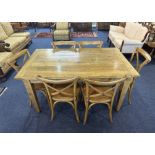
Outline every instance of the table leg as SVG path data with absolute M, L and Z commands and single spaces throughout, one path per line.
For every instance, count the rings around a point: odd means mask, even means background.
M 28 94 L 31 102 L 33 106 L 37 112 L 40 112 L 39 102 L 35 91 L 33 87 L 30 82 L 31 81 L 25 80 L 23 82 L 27 91 Z
M 116 108 L 117 111 L 119 111 L 123 104 L 124 99 L 127 92 L 131 83 L 133 80 L 133 78 L 128 78 L 124 83 L 121 91 L 120 94 L 117 107 Z

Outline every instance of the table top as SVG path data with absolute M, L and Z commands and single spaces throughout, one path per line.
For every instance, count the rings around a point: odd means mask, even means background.
M 38 49 L 34 51 L 34 52 L 30 58 L 18 73 L 15 78 L 16 79 L 27 80 L 36 80 L 36 76 L 40 75 L 44 77 L 58 79 L 62 79 L 74 77 L 89 78 L 121 78 L 126 76 L 127 75 L 131 75 L 129 76 L 135 77 L 139 76 L 138 72 L 137 72 L 123 55 L 118 48 L 82 48 L 77 52 L 76 53 L 74 49 Z

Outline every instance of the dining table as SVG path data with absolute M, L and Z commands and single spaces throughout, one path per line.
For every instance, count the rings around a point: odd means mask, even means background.
M 31 102 L 36 111 L 39 112 L 41 111 L 39 101 L 37 97 L 37 92 L 35 91 L 34 84 L 40 82 L 37 77 L 40 76 L 47 78 L 56 79 L 65 79 L 69 78 L 78 77 L 82 79 L 89 78 L 97 78 L 95 79 L 102 78 L 115 79 L 127 77 L 123 84 L 122 83 L 122 88 L 119 94 L 118 102 L 116 108 L 117 112 L 121 109 L 125 97 L 130 85 L 134 78 L 139 77 L 139 74 L 133 66 L 129 62 L 121 52 L 118 48 L 85 48 L 75 49 L 69 48 L 71 49 L 36 49 L 33 53 L 28 61 L 24 65 L 14 78 L 18 80 L 22 80 L 26 89 Z

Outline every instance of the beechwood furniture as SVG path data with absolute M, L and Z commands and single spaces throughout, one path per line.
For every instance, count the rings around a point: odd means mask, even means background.
M 22 80 L 28 93 L 31 102 L 37 112 L 40 112 L 39 102 L 36 93 L 35 89 L 35 85 L 39 84 L 37 77 L 39 75 L 45 78 L 60 79 L 66 79 L 78 77 L 81 79 L 90 78 L 88 79 L 95 78 L 109 78 L 116 79 L 123 78 L 127 76 L 129 77 L 124 81 L 121 92 L 119 94 L 119 98 L 116 110 L 119 111 L 123 103 L 124 98 L 128 90 L 130 85 L 134 78 L 139 76 L 139 74 L 132 66 L 117 48 L 81 48 L 79 52 L 75 52 L 75 49 L 56 49 L 60 51 L 55 53 L 55 49 L 39 49 L 35 50 L 31 57 L 18 73 L 14 79 Z

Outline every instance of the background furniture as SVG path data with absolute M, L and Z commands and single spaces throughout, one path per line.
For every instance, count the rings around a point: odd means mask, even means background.
M 72 107 L 74 109 L 77 122 L 79 122 L 79 118 L 78 114 L 77 107 L 78 102 L 77 102 L 79 94 L 77 83 L 78 82 L 78 78 L 74 78 L 62 80 L 54 80 L 46 78 L 40 77 L 37 78 L 43 83 L 46 90 L 46 92 L 51 111 L 51 118 L 53 121 L 54 115 L 54 109 L 56 104 L 58 103 L 62 103 L 64 102 L 70 104 Z
M 143 45 L 147 40 L 148 34 L 147 36 L 148 29 L 140 24 L 138 23 L 126 23 L 126 24 L 125 28 L 124 28 L 120 26 L 110 26 L 109 37 L 110 40 L 113 45 L 121 50 L 122 53 L 131 53 L 135 51 L 137 47 L 142 47 Z
M 14 31 L 10 23 L 5 22 L 1 22 L 0 25 L 0 40 L 3 40 L 4 42 L 9 44 L 10 45 L 9 47 L 10 51 L 14 53 L 18 52 L 22 49 L 31 41 L 30 34 L 29 32 L 16 32 L 18 33 L 14 32 Z
M 92 22 L 75 22 L 73 23 L 72 21 L 71 26 L 73 29 L 73 31 L 78 32 L 87 32 L 92 31 Z
M 55 52 L 54 49 L 38 49 L 34 51 L 29 60 L 29 62 L 24 65 L 20 71 L 16 76 L 15 79 L 22 80 L 29 95 L 29 97 L 36 111 L 40 111 L 38 99 L 35 91 L 34 85 L 37 81 L 37 76 L 39 75 L 43 77 L 49 78 L 60 79 L 65 79 L 69 78 L 78 77 L 82 79 L 87 78 L 123 78 L 128 75 L 131 77 L 124 81 L 121 93 L 120 93 L 117 107 L 117 111 L 119 111 L 123 103 L 125 95 L 128 90 L 130 84 L 135 77 L 139 76 L 138 72 L 134 69 L 124 56 L 121 53 L 119 49 L 115 48 L 81 48 L 80 52 L 76 52 L 76 53 L 69 49 L 67 49 L 67 53 L 64 49 L 59 49 L 59 52 Z
M 97 25 L 99 31 L 105 30 L 109 30 L 110 29 L 110 25 L 118 25 L 118 22 L 98 22 Z
M 29 32 L 17 32 L 19 33 L 14 32 L 14 31 L 10 23 L 6 22 L 1 22 L 0 25 L 0 41 L 1 39 L 0 47 L 1 51 L 0 52 L 0 77 L 4 77 L 8 71 L 9 71 L 11 67 L 7 64 L 7 60 L 13 56 L 15 54 L 19 52 L 31 41 L 30 34 Z M 3 45 L 7 45 L 7 49 L 6 46 Z M 9 51 L 11 52 L 6 52 Z M 5 47 L 5 51 L 4 50 Z
M 70 40 L 70 31 L 69 27 L 70 29 L 69 24 L 68 22 L 57 22 L 55 26 L 55 29 L 53 33 L 53 40 L 56 41 Z
M 13 28 L 14 32 L 19 32 L 24 31 L 28 29 L 28 23 L 24 22 L 11 22 L 11 24 Z

